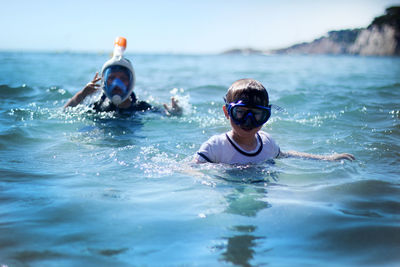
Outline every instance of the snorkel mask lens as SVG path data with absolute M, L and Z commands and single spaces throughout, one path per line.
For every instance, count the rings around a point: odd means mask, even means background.
M 271 106 L 266 106 L 268 107 L 258 105 L 250 106 L 244 103 L 241 100 L 235 103 L 231 103 L 227 104 L 227 108 L 229 115 L 232 119 L 236 125 L 243 126 L 247 128 L 256 128 L 262 125 L 267 122 L 271 115 Z
M 113 103 L 117 105 L 121 103 L 126 100 L 129 96 L 129 88 L 132 81 L 132 75 L 129 70 L 124 67 L 120 66 L 112 66 L 105 70 L 104 75 L 104 91 L 106 95 Z
M 109 86 L 106 86 L 107 93 L 108 92 L 112 97 L 111 99 L 113 103 L 117 105 L 121 103 L 122 103 L 122 97 L 124 97 L 127 93 L 127 87 L 119 78 L 115 78 Z

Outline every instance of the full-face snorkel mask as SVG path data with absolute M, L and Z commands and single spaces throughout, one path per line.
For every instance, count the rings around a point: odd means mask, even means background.
M 114 57 L 108 61 L 104 64 L 101 72 L 102 76 L 102 88 L 107 98 L 111 100 L 113 104 L 118 105 L 128 99 L 132 92 L 134 87 L 135 81 L 135 76 L 134 71 L 132 65 L 129 60 L 121 57 Z
M 267 122 L 271 115 L 271 105 L 266 106 L 256 105 L 250 105 L 241 100 L 233 103 L 226 103 L 226 107 L 229 115 L 232 119 L 235 124 L 245 129 L 249 129 L 250 130 L 258 127 L 262 125 Z

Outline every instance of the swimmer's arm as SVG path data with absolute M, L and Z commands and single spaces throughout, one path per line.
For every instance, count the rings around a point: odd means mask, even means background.
M 355 158 L 352 154 L 346 153 L 326 155 L 320 155 L 307 153 L 294 151 L 288 151 L 286 152 L 280 151 L 278 158 L 285 158 L 292 157 L 310 159 L 323 160 L 332 161 L 347 160 L 351 161 L 355 160 Z
M 78 92 L 64 105 L 64 109 L 70 107 L 74 107 L 78 105 L 85 99 L 88 94 L 83 90 L 82 90 Z
M 96 83 L 101 80 L 101 77 L 98 77 L 98 72 L 96 72 L 96 74 L 92 81 L 87 84 L 82 90 L 78 92 L 64 105 L 64 109 L 68 107 L 74 107 L 81 103 L 88 95 L 92 94 L 97 91 L 100 86 L 100 85 Z

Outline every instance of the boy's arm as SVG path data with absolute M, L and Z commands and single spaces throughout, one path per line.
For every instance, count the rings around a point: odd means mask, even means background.
M 355 158 L 352 154 L 346 153 L 337 154 L 325 155 L 319 155 L 301 152 L 293 151 L 288 151 L 286 152 L 280 151 L 279 157 L 281 158 L 292 157 L 301 158 L 312 159 L 323 160 L 334 161 L 343 160 L 343 159 L 351 161 L 355 160 Z
M 78 92 L 65 104 L 64 109 L 68 107 L 74 107 L 81 103 L 88 95 L 92 94 L 96 91 L 97 91 L 100 85 L 96 83 L 101 80 L 101 77 L 98 77 L 98 72 L 96 72 L 96 74 L 93 80 L 86 85 L 82 90 Z

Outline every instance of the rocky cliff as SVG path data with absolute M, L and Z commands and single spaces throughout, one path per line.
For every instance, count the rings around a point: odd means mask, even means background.
M 394 6 L 386 9 L 385 15 L 375 18 L 367 28 L 342 30 L 328 32 L 326 36 L 317 39 L 311 42 L 297 44 L 286 48 L 274 50 L 267 50 L 263 51 L 248 49 L 236 49 L 224 52 L 226 53 L 259 54 L 259 53 L 270 54 L 331 54 L 336 55 L 341 54 L 393 56 L 391 55 L 400 56 L 400 6 Z
M 309 43 L 302 43 L 291 46 L 287 48 L 269 51 L 272 53 L 285 54 L 345 54 L 349 53 L 349 49 L 352 44 L 357 40 L 358 36 L 362 30 L 360 29 L 354 29 L 352 30 L 346 30 L 334 31 L 328 32 L 327 36 L 322 37 L 315 40 Z

